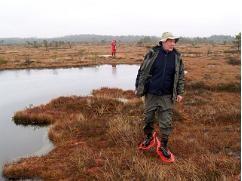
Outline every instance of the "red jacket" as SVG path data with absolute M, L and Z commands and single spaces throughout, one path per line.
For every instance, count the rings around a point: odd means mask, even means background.
M 116 42 L 114 41 L 112 41 L 111 45 L 112 49 L 112 52 L 115 52 L 116 50 Z

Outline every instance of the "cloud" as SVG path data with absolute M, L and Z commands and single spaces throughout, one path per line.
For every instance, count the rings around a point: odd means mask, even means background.
M 0 14 L 1 27 L 0 32 L 0 37 L 27 37 L 31 36 L 38 37 L 50 37 L 61 36 L 69 34 L 98 34 L 121 35 L 154 35 L 158 36 L 164 31 L 169 31 L 186 36 L 208 36 L 214 34 L 229 34 L 233 35 L 241 30 L 241 15 L 238 0 L 228 1 L 209 0 L 193 1 L 184 1 L 176 0 L 170 1 L 150 0 L 151 1 L 131 0 L 114 1 L 108 0 L 90 0 L 86 1 L 70 0 L 44 0 L 40 1 L 26 0 L 9 0 L 0 2 L 1 11 Z

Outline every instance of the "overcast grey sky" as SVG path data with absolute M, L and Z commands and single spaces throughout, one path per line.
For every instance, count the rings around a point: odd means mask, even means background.
M 112 0 L 25 0 L 0 0 L 0 38 L 9 37 L 38 37 L 43 38 L 77 34 L 123 35 L 150 35 L 161 36 L 163 31 L 170 31 L 179 36 L 187 36 L 191 37 L 198 36 L 208 36 L 216 34 L 234 35 L 241 31 L 241 5 L 240 0 L 230 0 L 226 1 L 216 0 L 165 0 L 120 0 L 118 1 Z

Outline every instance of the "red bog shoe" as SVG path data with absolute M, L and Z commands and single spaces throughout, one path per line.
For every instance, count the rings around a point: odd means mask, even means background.
M 169 149 L 165 149 L 165 148 L 161 146 L 161 144 L 160 140 L 156 137 L 157 147 L 156 146 L 156 151 L 162 161 L 167 163 L 171 163 L 175 161 L 175 157 L 174 156 L 170 151 Z
M 141 150 L 145 150 L 146 151 L 150 149 L 151 148 L 156 146 L 156 140 L 157 134 L 155 131 L 152 136 L 152 137 L 147 136 L 144 141 L 140 144 L 138 148 Z

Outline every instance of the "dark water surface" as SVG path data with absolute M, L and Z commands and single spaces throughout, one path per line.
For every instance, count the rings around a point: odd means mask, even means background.
M 54 147 L 48 138 L 48 127 L 28 126 L 15 125 L 15 124 L 11 119 L 15 112 L 30 106 L 34 106 L 47 103 L 52 99 L 60 96 L 81 95 L 89 95 L 93 89 L 97 89 L 103 87 L 114 87 L 121 88 L 125 90 L 130 89 L 134 89 L 135 78 L 139 67 L 138 65 L 118 65 L 116 66 L 106 65 L 80 68 L 58 69 L 42 69 L 38 70 L 34 69 L 26 70 L 12 70 L 0 71 L 0 170 L 2 173 L 2 167 L 4 163 L 12 161 L 22 157 L 45 154 Z M 0 180 L 4 179 L 0 175 Z

